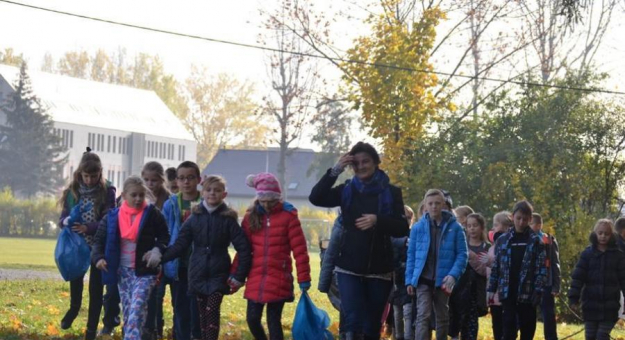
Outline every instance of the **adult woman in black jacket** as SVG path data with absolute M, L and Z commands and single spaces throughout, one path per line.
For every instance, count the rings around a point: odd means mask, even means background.
M 404 205 L 400 189 L 390 184 L 388 176 L 379 168 L 380 158 L 374 147 L 367 143 L 359 142 L 346 154 L 341 157 L 336 165 L 325 174 L 312 190 L 309 199 L 312 204 L 322 207 L 341 207 L 344 232 L 340 241 L 339 253 L 336 259 L 336 270 L 341 298 L 341 337 L 347 339 L 378 339 L 380 335 L 381 319 L 392 285 L 393 263 L 393 250 L 390 237 L 402 237 L 408 234 L 408 224 L 404 216 Z M 341 185 L 333 187 L 340 173 L 349 165 L 353 167 L 355 176 Z

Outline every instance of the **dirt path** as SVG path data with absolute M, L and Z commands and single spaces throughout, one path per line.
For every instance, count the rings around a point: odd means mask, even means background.
M 56 271 L 46 271 L 26 269 L 6 269 L 0 268 L 0 281 L 5 280 L 62 280 L 61 274 Z

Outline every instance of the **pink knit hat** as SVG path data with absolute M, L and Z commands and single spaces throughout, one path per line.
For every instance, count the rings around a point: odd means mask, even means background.
M 246 179 L 246 184 L 256 190 L 257 196 L 258 198 L 273 199 L 281 199 L 281 189 L 279 181 L 277 179 L 273 174 L 264 172 L 254 175 L 248 175 Z

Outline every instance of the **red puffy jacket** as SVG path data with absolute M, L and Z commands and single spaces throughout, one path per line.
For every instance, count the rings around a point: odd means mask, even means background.
M 297 270 L 297 278 L 299 283 L 311 281 L 310 266 L 306 240 L 295 208 L 288 203 L 278 203 L 269 214 L 263 215 L 261 229 L 255 232 L 250 231 L 249 212 L 245 215 L 242 226 L 252 246 L 252 263 L 245 289 L 244 298 L 259 303 L 268 303 L 282 301 L 293 301 L 294 297 L 291 251 L 295 259 Z

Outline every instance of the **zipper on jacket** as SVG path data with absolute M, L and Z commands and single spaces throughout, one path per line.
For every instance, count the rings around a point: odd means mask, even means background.
M 266 218 L 267 224 L 265 230 L 264 250 L 263 261 L 263 269 L 261 282 L 259 292 L 259 302 L 263 301 L 262 300 L 262 296 L 264 291 L 264 287 L 266 282 L 267 270 L 268 249 L 269 247 L 268 242 L 270 223 L 270 219 L 269 212 L 266 216 Z

